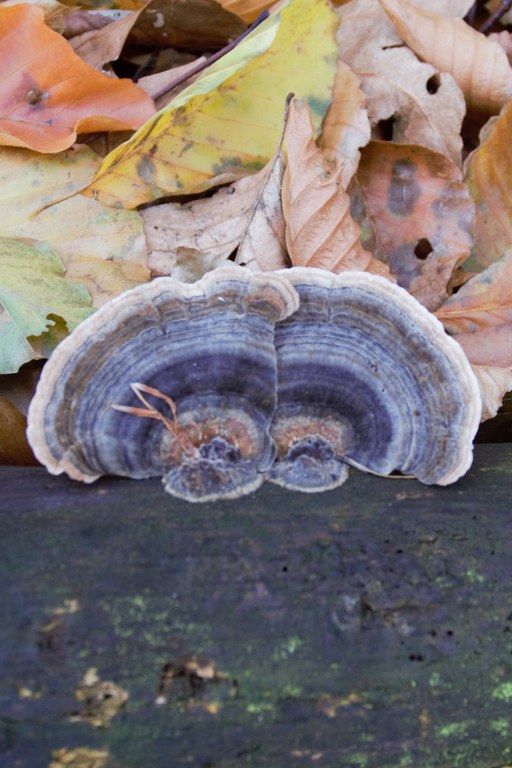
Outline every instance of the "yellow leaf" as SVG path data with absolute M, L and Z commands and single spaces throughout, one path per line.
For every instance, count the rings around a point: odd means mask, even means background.
M 498 118 L 492 118 L 480 133 L 481 144 L 468 159 L 466 165 L 466 182 L 475 202 L 476 209 L 475 238 L 473 257 L 480 268 L 485 267 L 499 259 L 507 249 L 512 248 L 512 199 L 510 191 L 512 175 L 512 156 L 510 152 L 510 138 L 512 134 L 512 103 L 508 103 Z
M 293 100 L 290 105 L 289 117 L 285 135 L 288 160 L 283 179 L 282 194 L 283 209 L 286 223 L 286 241 L 291 262 L 295 266 L 319 267 L 337 273 L 349 269 L 367 271 L 390 277 L 389 268 L 362 248 L 359 238 L 361 228 L 353 221 L 349 210 L 350 200 L 341 183 L 341 172 L 334 162 L 329 163 L 316 146 L 313 138 L 314 130 L 307 106 Z
M 330 102 L 332 82 L 336 64 L 335 26 L 336 15 L 326 0 L 294 0 L 291 4 L 265 21 L 233 50 L 213 65 L 191 86 L 183 91 L 130 139 L 106 157 L 96 177 L 85 192 L 113 206 L 133 207 L 166 195 L 197 193 L 214 185 L 258 170 L 273 156 L 281 128 L 284 103 L 288 93 L 295 92 L 310 103 L 318 127 Z
M 359 79 L 345 63 L 339 60 L 334 82 L 333 99 L 324 120 L 318 144 L 328 159 L 336 159 L 340 166 L 343 186 L 346 189 L 350 180 L 357 169 L 360 157 L 359 149 L 370 141 L 371 133 L 371 128 L 365 104 L 365 97 L 359 86 Z
M 406 0 L 379 0 L 396 26 L 405 42 L 422 59 L 428 62 L 437 69 L 451 74 L 463 92 L 469 106 L 492 114 L 498 112 L 503 105 L 512 95 L 512 71 L 505 53 L 498 44 L 490 40 L 460 19 L 447 17 L 417 8 Z
M 0 236 L 15 238 L 30 238 L 47 241 L 66 266 L 66 280 L 85 284 L 93 298 L 93 304 L 97 306 L 121 292 L 149 279 L 142 222 L 139 213 L 132 211 L 114 210 L 96 201 L 78 195 L 50 207 L 33 218 L 35 212 L 49 203 L 81 188 L 98 168 L 100 161 L 86 146 L 54 155 L 43 156 L 28 150 L 8 148 L 0 149 L 0 202 L 2 213 L 0 220 Z
M 465 100 L 459 88 L 450 74 L 436 71 L 431 65 L 420 61 L 404 44 L 396 29 L 377 0 L 353 0 L 338 10 L 341 22 L 337 35 L 340 57 L 358 76 L 367 101 L 366 105 L 372 126 L 378 126 L 381 121 L 389 121 L 386 128 L 391 129 L 393 142 L 404 144 L 418 144 L 446 155 L 460 166 L 462 143 L 460 131 L 465 111 Z

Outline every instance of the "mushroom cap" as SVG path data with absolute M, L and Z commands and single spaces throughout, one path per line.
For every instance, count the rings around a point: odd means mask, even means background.
M 287 487 L 307 491 L 325 490 L 340 484 L 346 477 L 344 462 L 381 474 L 389 474 L 395 470 L 416 476 L 423 483 L 444 485 L 453 482 L 466 472 L 472 462 L 472 442 L 480 421 L 481 401 L 475 376 L 460 345 L 446 334 L 441 323 L 405 290 L 378 276 L 361 272 L 344 272 L 338 275 L 312 268 L 293 268 L 284 272 L 299 294 L 300 306 L 296 312 L 276 325 L 275 336 L 278 370 L 278 406 L 270 431 L 277 446 L 277 458 L 269 473 L 269 480 Z
M 195 284 L 182 284 L 171 278 L 161 278 L 135 288 L 104 305 L 59 345 L 44 368 L 28 417 L 28 438 L 36 456 L 54 475 L 66 471 L 69 476 L 89 483 L 105 473 L 140 478 L 162 475 L 168 492 L 192 501 L 237 497 L 259 486 L 276 452 L 268 430 L 276 405 L 276 363 L 273 339 L 275 323 L 297 309 L 297 294 L 283 275 L 261 275 L 234 265 L 210 272 Z

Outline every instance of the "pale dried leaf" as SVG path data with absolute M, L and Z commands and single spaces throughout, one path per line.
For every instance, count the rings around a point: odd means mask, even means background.
M 482 400 L 482 411 L 481 422 L 493 418 L 497 413 L 502 404 L 504 395 L 512 389 L 512 367 L 508 368 L 503 368 L 485 365 L 472 365 L 472 369 L 477 379 L 480 388 L 480 392 Z
M 379 0 L 396 26 L 403 39 L 416 54 L 439 70 L 452 75 L 464 94 L 468 105 L 494 115 L 512 95 L 512 71 L 505 53 L 501 47 L 467 24 L 463 20 L 429 12 L 416 7 L 406 0 Z
M 336 158 L 341 169 L 342 186 L 346 189 L 357 168 L 360 157 L 360 148 L 370 142 L 371 128 L 365 104 L 365 97 L 359 86 L 359 79 L 345 63 L 339 60 L 333 88 L 333 99 L 322 125 L 322 130 L 318 144 L 328 159 Z
M 474 3 L 474 0 L 411 0 L 412 4 L 418 7 L 428 11 L 450 17 L 455 17 L 464 18 Z
M 377 0 L 354 0 L 338 10 L 341 20 L 337 36 L 340 58 L 347 63 L 359 78 L 366 97 L 368 113 L 373 127 L 381 121 L 393 119 L 393 142 L 419 144 L 446 155 L 460 165 L 461 159 L 462 140 L 460 134 L 465 108 L 464 96 L 450 74 L 437 72 L 431 65 L 421 62 L 404 44 L 396 29 Z
M 493 33 L 488 35 L 488 39 L 493 41 L 497 43 L 502 47 L 506 54 L 510 65 L 512 57 L 512 33 L 506 30 L 502 30 L 501 32 L 497 33 Z
M 182 90 L 190 84 L 190 80 L 182 82 L 181 86 L 175 87 L 174 85 L 177 81 L 181 81 L 184 76 L 190 73 L 206 61 L 206 57 L 202 56 L 195 60 L 177 67 L 140 78 L 137 83 L 150 97 L 154 99 L 157 109 L 161 109 L 164 106 Z
M 245 244 L 239 258 L 244 263 L 250 263 L 253 268 L 266 269 L 280 268 L 286 264 L 281 242 L 285 239 L 280 229 L 285 226 L 278 221 L 280 203 L 275 194 L 282 172 L 279 151 L 259 173 L 243 178 L 228 187 L 223 187 L 211 197 L 183 204 L 169 203 L 148 208 L 141 212 L 149 255 L 149 266 L 154 275 L 175 275 L 176 270 L 183 267 L 186 258 L 194 275 L 203 268 L 193 263 L 206 265 L 205 271 L 221 265 L 233 254 L 243 237 Z M 270 251 L 258 254 L 258 236 L 262 238 L 262 247 L 268 247 Z
M 472 364 L 495 366 L 505 368 L 512 366 L 512 252 L 508 252 L 503 257 L 466 283 L 461 289 L 439 308 L 436 314 L 444 325 L 448 333 L 452 334 L 461 345 Z
M 307 106 L 293 99 L 290 105 L 289 117 L 285 135 L 288 161 L 283 178 L 282 193 L 283 210 L 286 223 L 286 239 L 290 260 L 294 266 L 305 266 L 318 267 L 337 273 L 350 269 L 373 272 L 390 278 L 389 268 L 362 248 L 359 238 L 361 229 L 353 220 L 349 212 L 350 200 L 341 183 L 341 170 L 335 163 L 326 160 L 314 142 L 314 129 Z

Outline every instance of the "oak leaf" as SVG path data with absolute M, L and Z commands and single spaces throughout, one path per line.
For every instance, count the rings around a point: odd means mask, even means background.
M 366 96 L 368 113 L 373 127 L 384 121 L 390 121 L 393 142 L 422 145 L 446 155 L 460 165 L 462 142 L 460 131 L 465 111 L 465 102 L 461 92 L 451 75 L 443 72 L 439 73 L 429 64 L 421 62 L 403 43 L 394 26 L 377 0 L 354 0 L 338 10 L 341 20 L 337 36 L 340 57 L 360 79 L 362 89 Z
M 479 268 L 485 267 L 499 259 L 508 249 L 512 248 L 512 199 L 510 193 L 510 181 L 512 177 L 512 157 L 510 151 L 510 138 L 512 131 L 512 102 L 505 106 L 500 116 L 491 118 L 482 131 L 480 137 L 480 145 L 468 158 L 465 165 L 466 182 L 475 202 L 476 209 L 474 253 L 472 257 Z
M 452 334 L 461 345 L 471 363 L 477 365 L 487 365 L 507 368 L 512 366 L 512 251 L 507 253 L 481 273 L 472 278 L 436 312 L 448 333 Z
M 341 170 L 334 161 L 328 162 L 317 147 L 314 140 L 314 128 L 307 106 L 293 99 L 291 103 L 285 135 L 287 158 L 282 187 L 282 200 L 286 226 L 286 241 L 292 265 L 318 267 L 337 273 L 350 269 L 373 272 L 390 278 L 389 268 L 361 247 L 359 226 L 353 221 L 349 211 L 350 199 L 343 187 L 341 179 Z
M 417 8 L 406 0 L 379 0 L 396 26 L 403 39 L 416 54 L 442 72 L 448 72 L 452 75 L 464 94 L 468 105 L 491 114 L 497 113 L 503 105 L 512 95 L 512 71 L 505 53 L 497 43 L 490 40 L 460 19 L 448 17 Z
M 77 195 L 49 207 L 35 215 L 40 209 L 58 199 L 81 188 L 94 174 L 101 161 L 85 145 L 56 155 L 43 156 L 28 150 L 9 148 L 0 148 L 0 202 L 2 213 L 0 220 L 0 235 L 13 238 L 29 238 L 46 241 L 62 260 L 66 268 L 66 279 L 84 284 L 92 295 L 94 305 L 98 306 L 119 293 L 149 279 L 142 221 L 138 212 L 113 209 L 89 198 Z
M 90 68 L 74 53 L 69 44 L 58 34 L 45 25 L 43 11 L 33 6 L 22 4 L 9 7 L 0 7 L 0 57 L 2 61 L 0 76 L 0 144 L 29 148 L 46 153 L 62 151 L 72 145 L 78 133 L 102 130 L 119 130 L 137 128 L 155 112 L 153 102 L 144 92 L 130 81 L 113 79 Z
M 326 0 L 295 0 L 261 24 L 236 47 L 217 62 L 142 128 L 130 140 L 106 157 L 97 176 L 84 193 L 95 196 L 108 204 L 133 207 L 166 195 L 197 193 L 217 184 L 233 180 L 261 168 L 273 156 L 281 128 L 283 107 L 288 92 L 295 92 L 311 102 L 318 126 L 329 104 L 336 62 L 335 39 L 336 15 Z
M 472 244 L 473 202 L 466 187 L 462 182 L 462 174 L 458 167 L 446 157 L 422 147 L 392 144 L 388 142 L 371 142 L 363 151 L 356 177 L 357 183 L 353 191 L 356 199 L 360 193 L 359 207 L 365 211 L 365 217 L 360 211 L 358 220 L 363 222 L 363 243 L 379 258 L 387 263 L 401 286 L 405 288 L 430 310 L 437 309 L 448 297 L 447 291 L 453 270 L 468 257 Z
M 359 86 L 359 79 L 346 64 L 339 60 L 334 82 L 332 102 L 325 116 L 318 144 L 328 159 L 336 159 L 341 169 L 342 184 L 346 189 L 357 168 L 360 157 L 360 148 L 369 143 L 371 136 L 371 128 L 365 104 L 365 97 Z

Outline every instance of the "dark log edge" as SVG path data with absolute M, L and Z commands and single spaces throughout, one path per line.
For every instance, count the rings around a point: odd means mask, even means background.
M 0 766 L 47 768 L 56 749 L 105 749 L 103 765 L 124 768 L 191 766 L 203 768 L 326 766 L 336 768 L 493 768 L 512 763 L 512 502 L 512 445 L 478 445 L 472 470 L 454 486 L 434 489 L 409 480 L 386 480 L 353 472 L 344 488 L 318 495 L 301 495 L 267 485 L 255 494 L 232 502 L 191 505 L 164 495 L 159 480 L 138 482 L 108 478 L 89 486 L 50 476 L 39 468 L 0 467 L 1 574 L 0 631 Z M 84 674 L 92 668 L 127 691 L 130 697 L 104 728 L 91 724 L 91 711 L 105 712 L 105 700 L 75 698 Z M 93 763 L 74 757 L 73 768 L 92 768 Z

